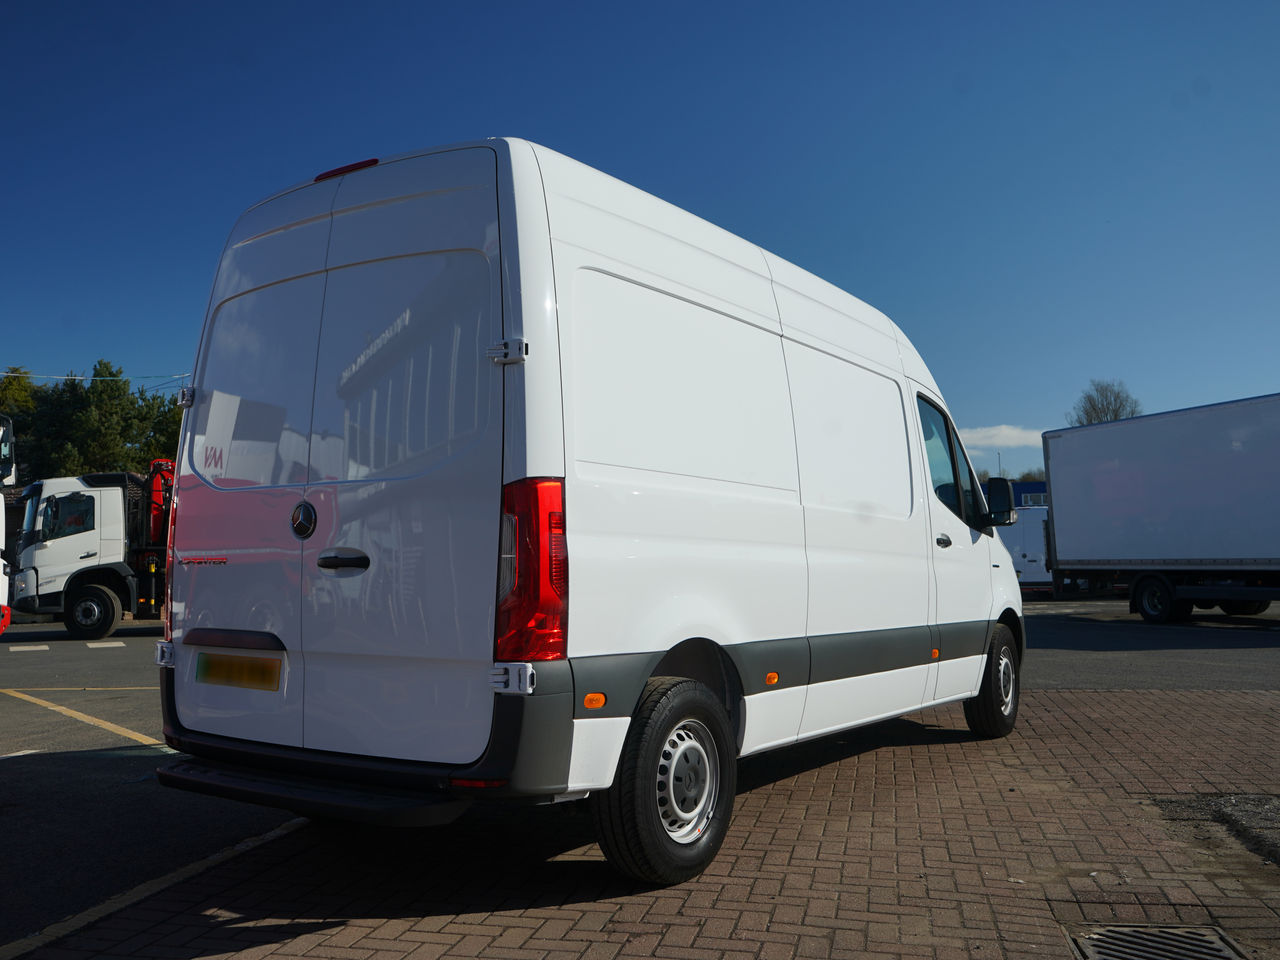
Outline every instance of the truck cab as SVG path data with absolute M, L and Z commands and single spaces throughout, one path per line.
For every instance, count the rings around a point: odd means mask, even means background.
M 172 475 L 169 461 L 155 461 L 150 479 L 128 473 L 100 474 L 49 479 L 30 484 L 24 492 L 24 518 L 14 582 L 14 607 L 28 613 L 61 615 L 69 632 L 78 639 L 93 640 L 112 634 L 127 611 L 136 617 L 158 616 L 164 587 L 164 521 L 168 508 L 168 488 L 163 477 Z

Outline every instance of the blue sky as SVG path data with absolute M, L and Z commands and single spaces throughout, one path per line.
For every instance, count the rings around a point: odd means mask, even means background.
M 1280 4 L 1273 2 L 930 2 L 602 4 L 488 2 L 484 4 L 274 2 L 21 4 L 0 2 L 0 332 L 0 368 L 21 364 L 36 374 L 86 373 L 103 356 L 137 379 L 189 372 L 217 259 L 234 219 L 251 203 L 336 165 L 438 144 L 511 134 L 541 142 L 682 206 L 824 277 L 885 311 L 908 333 L 932 368 L 978 466 L 1012 473 L 1040 465 L 1039 432 L 1059 425 L 1091 378 L 1123 380 L 1147 413 L 1280 391 Z

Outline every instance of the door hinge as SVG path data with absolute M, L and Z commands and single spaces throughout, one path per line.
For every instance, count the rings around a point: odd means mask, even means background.
M 490 673 L 490 685 L 496 691 L 502 693 L 511 693 L 527 695 L 532 693 L 536 685 L 536 673 L 531 663 L 494 663 Z
M 519 337 L 501 341 L 488 349 L 486 355 L 495 363 L 501 365 L 523 363 L 528 353 L 528 343 Z
M 178 393 L 178 406 L 183 409 L 191 408 L 194 404 L 195 398 L 195 387 L 182 387 Z

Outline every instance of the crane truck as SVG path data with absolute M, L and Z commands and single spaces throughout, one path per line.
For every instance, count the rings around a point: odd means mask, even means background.
M 167 576 L 167 529 L 172 500 L 174 462 L 167 460 L 154 460 L 146 477 L 132 473 L 100 473 L 35 481 L 23 491 L 24 517 L 13 589 L 15 609 L 28 613 L 61 615 L 69 633 L 80 640 L 96 640 L 113 634 L 127 611 L 136 619 L 158 619 L 162 616 Z
M 0 487 L 10 486 L 16 482 L 16 452 L 13 433 L 12 420 L 7 416 L 0 413 Z M 9 567 L 6 536 L 5 510 L 0 509 L 0 634 L 3 634 L 10 624 L 11 612 L 9 605 Z
M 1280 513 L 1269 507 L 1280 484 L 1280 393 L 1043 433 L 1043 445 L 1049 497 L 1049 564 L 1056 588 L 1068 578 L 1111 583 L 1128 588 L 1131 611 L 1154 623 L 1188 618 L 1195 608 L 1219 607 L 1230 616 L 1260 615 L 1280 596 Z

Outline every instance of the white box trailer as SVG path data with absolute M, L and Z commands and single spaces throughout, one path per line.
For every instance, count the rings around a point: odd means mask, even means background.
M 1011 519 L 1011 485 L 993 481 L 988 507 L 933 378 L 908 338 L 882 313 L 742 239 L 586 166 L 523 140 L 491 140 L 333 170 L 249 209 L 231 233 L 216 277 L 183 426 L 173 514 L 170 617 L 159 647 L 166 742 L 191 756 L 160 770 L 162 783 L 314 814 L 410 824 L 447 821 L 475 800 L 549 802 L 589 797 L 606 855 L 627 874 L 666 883 L 698 873 L 720 847 L 734 801 L 736 758 L 946 702 L 959 701 L 978 735 L 1001 736 L 1013 728 L 1024 639 L 1019 592 L 1010 559 L 992 528 Z
M 1280 393 L 1043 433 L 1043 448 L 1049 495 L 1050 565 L 1056 584 L 1071 578 L 1113 582 L 1128 587 L 1131 609 L 1152 623 L 1185 618 L 1196 608 L 1220 607 L 1233 616 L 1261 613 L 1280 595 L 1280 513 L 1269 507 L 1280 487 Z

